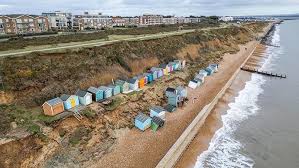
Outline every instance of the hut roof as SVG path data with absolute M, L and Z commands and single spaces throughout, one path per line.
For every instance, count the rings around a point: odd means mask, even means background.
M 162 119 L 156 116 L 155 115 L 152 119 L 152 123 L 153 122 L 157 124 L 161 127 L 163 126 L 165 121 Z
M 60 96 L 60 98 L 62 101 L 66 101 L 71 95 L 68 95 L 64 94 Z
M 88 89 L 88 93 L 89 92 L 96 94 L 99 90 L 98 88 L 94 87 L 89 87 Z
M 128 80 L 128 83 L 134 84 L 135 83 L 139 80 L 135 78 L 132 78 Z
M 174 92 L 172 93 L 176 92 L 176 89 L 168 87 L 166 90 L 166 92 Z
M 77 90 L 76 95 L 80 97 L 85 97 L 86 95 L 87 93 L 88 95 L 88 92 L 81 90 Z
M 112 85 L 112 84 L 108 86 L 108 88 L 115 89 L 115 87 L 118 85 Z
M 105 91 L 107 90 L 111 90 L 111 88 L 105 86 L 101 86 L 97 89 Z
M 164 107 L 168 112 L 172 112 L 175 111 L 176 107 L 172 105 L 169 104 Z
M 122 85 L 126 83 L 126 81 L 122 80 L 116 80 L 115 84 Z
M 160 113 L 166 110 L 162 107 L 160 106 L 154 106 L 149 109 L 156 111 L 154 112 Z
M 60 99 L 62 98 L 56 98 L 46 101 L 46 103 L 52 106 L 56 105 L 60 103 L 62 103 L 64 102 Z
M 182 86 L 179 86 L 175 89 L 179 91 L 186 90 L 186 88 Z
M 140 112 L 141 113 L 138 113 L 137 117 L 136 115 L 136 120 L 141 121 L 139 122 L 144 122 L 149 118 L 151 118 L 146 115 Z

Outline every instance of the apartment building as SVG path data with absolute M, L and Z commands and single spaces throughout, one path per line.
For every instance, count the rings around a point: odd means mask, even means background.
M 73 14 L 64 12 L 58 11 L 54 11 L 56 12 L 42 13 L 42 17 L 43 16 L 48 18 L 50 28 L 55 30 L 59 30 L 72 29 L 72 15 Z
M 88 12 L 84 12 L 84 14 L 82 15 L 74 15 L 72 19 L 73 27 L 73 29 L 79 30 L 94 29 L 100 29 L 106 27 L 111 27 L 113 23 L 113 18 L 109 16 L 103 15 L 101 14 L 103 13 L 93 14 L 89 14 Z
M 16 14 L 12 15 L 0 15 L 0 34 L 21 34 L 38 33 L 45 32 L 49 30 L 49 23 L 47 18 L 42 16 L 34 15 L 29 15 Z
M 120 16 L 115 16 L 117 17 L 112 17 L 112 23 L 113 27 L 122 27 L 126 25 L 126 19 L 124 19 L 124 18 Z
M 223 16 L 219 18 L 220 21 L 229 22 L 229 21 L 233 21 L 235 19 L 233 17 L 229 16 Z
M 163 16 L 161 15 L 143 14 L 145 15 L 139 17 L 139 24 L 142 25 L 159 25 L 163 23 Z
M 125 21 L 125 26 L 138 26 L 139 24 L 139 17 L 137 16 L 133 17 L 123 17 L 123 18 Z
M 166 25 L 176 24 L 177 23 L 177 19 L 173 16 L 163 16 L 162 23 Z

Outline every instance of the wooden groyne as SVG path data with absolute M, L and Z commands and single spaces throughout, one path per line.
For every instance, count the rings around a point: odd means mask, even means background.
M 267 76 L 282 78 L 286 78 L 288 76 L 284 75 L 275 73 L 265 72 L 267 71 L 261 71 L 257 69 L 245 67 L 241 67 L 241 70 L 253 73 L 255 73 Z

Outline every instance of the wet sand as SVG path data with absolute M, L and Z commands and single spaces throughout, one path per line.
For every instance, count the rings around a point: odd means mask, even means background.
M 178 138 L 187 127 L 202 108 L 206 105 L 210 103 L 248 56 L 253 50 L 258 43 L 257 41 L 253 41 L 240 47 L 240 51 L 236 54 L 226 54 L 223 60 L 220 64 L 219 72 L 207 78 L 206 82 L 200 87 L 194 90 L 188 89 L 188 93 L 189 103 L 182 108 L 178 109 L 175 113 L 167 113 L 166 118 L 167 120 L 163 128 L 156 132 L 149 130 L 142 132 L 134 128 L 118 139 L 116 144 L 111 151 L 95 162 L 84 166 L 99 167 L 112 167 L 110 168 L 125 167 L 135 168 L 142 167 L 155 167 L 161 159 L 176 141 Z M 197 98 L 193 104 L 192 101 L 195 98 Z M 247 50 L 244 50 L 246 46 Z
M 192 168 L 196 165 L 197 158 L 201 153 L 208 149 L 209 144 L 215 133 L 218 129 L 222 127 L 221 116 L 229 109 L 228 104 L 234 101 L 234 98 L 239 94 L 237 93 L 245 87 L 245 83 L 251 79 L 251 73 L 246 72 L 241 70 L 232 84 L 225 93 L 223 97 L 219 101 L 211 113 L 206 119 L 204 124 L 200 130 L 181 157 L 177 163 L 175 167 L 180 168 Z M 246 63 L 245 66 L 253 68 L 259 68 L 261 59 L 263 58 L 262 55 L 265 49 L 264 45 L 258 45 L 255 51 Z

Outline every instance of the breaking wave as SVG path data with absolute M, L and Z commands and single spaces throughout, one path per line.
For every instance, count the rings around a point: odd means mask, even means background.
M 229 109 L 226 114 L 222 116 L 223 127 L 218 130 L 215 134 L 210 143 L 208 150 L 204 151 L 197 159 L 195 166 L 195 168 L 201 168 L 205 167 L 212 168 L 224 168 L 233 167 L 248 168 L 253 167 L 255 163 L 252 159 L 241 152 L 241 150 L 244 150 L 244 146 L 234 137 L 234 133 L 238 128 L 241 123 L 249 117 L 256 114 L 259 109 L 257 102 L 259 95 L 263 93 L 262 85 L 266 82 L 266 78 L 260 75 L 252 74 L 252 77 L 250 81 L 246 82 L 244 89 L 240 91 L 234 102 L 229 104 Z M 262 64 L 261 70 L 270 70 L 273 65 L 273 61 L 278 55 L 278 54 L 283 51 L 279 48 L 268 46 L 265 52 L 265 58 Z M 279 45 L 280 41 L 279 30 L 279 26 L 277 26 L 275 31 L 272 37 L 272 45 Z

